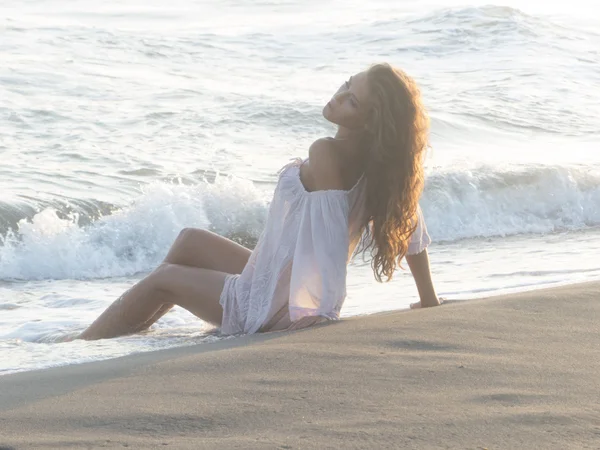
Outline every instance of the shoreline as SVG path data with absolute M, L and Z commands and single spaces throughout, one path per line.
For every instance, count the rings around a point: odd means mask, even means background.
M 290 332 L 274 332 L 191 346 L 149 352 L 107 360 L 0 376 L 0 443 L 17 449 L 34 447 L 173 448 L 554 448 L 596 448 L 600 440 L 600 393 L 597 388 L 598 361 L 596 357 L 600 343 L 600 281 L 494 297 L 454 302 L 439 308 L 383 312 Z
M 251 337 L 243 335 L 232 338 L 221 339 L 215 342 L 206 342 L 194 344 L 188 344 L 158 349 L 140 351 L 119 356 L 82 362 L 69 362 L 55 366 L 34 368 L 5 373 L 0 373 L 0 381 L 5 377 L 34 372 L 36 373 L 51 370 L 61 369 L 67 367 L 84 365 L 137 357 L 141 355 L 159 353 L 173 351 L 189 347 L 204 346 L 209 346 L 226 341 L 227 342 L 231 341 L 236 342 L 240 339 Z M 541 292 L 554 289 L 571 286 L 579 287 L 588 284 L 600 283 L 600 279 L 591 281 L 575 282 L 558 282 L 549 286 L 535 287 L 528 289 L 505 293 L 501 293 L 479 297 L 467 297 L 463 299 L 448 299 L 443 302 L 447 305 L 458 303 L 485 301 L 493 300 L 507 296 L 517 296 L 534 292 Z M 410 307 L 405 307 L 391 310 L 360 314 L 342 318 L 341 321 L 360 319 L 375 316 L 384 316 L 390 314 L 402 313 L 411 311 Z M 261 336 L 258 333 L 254 336 Z

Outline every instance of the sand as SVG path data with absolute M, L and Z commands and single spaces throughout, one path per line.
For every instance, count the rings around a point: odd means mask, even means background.
M 344 320 L 294 332 L 248 336 L 215 343 L 143 354 L 112 360 L 0 377 L 0 446 L 18 449 L 76 448 L 273 449 L 362 449 L 391 448 L 422 449 L 450 448 L 467 449 L 553 449 L 600 448 L 600 283 L 590 283 L 450 304 L 431 309 L 386 313 Z

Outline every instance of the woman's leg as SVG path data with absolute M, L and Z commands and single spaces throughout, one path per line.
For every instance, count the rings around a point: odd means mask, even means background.
M 162 263 L 176 264 L 207 269 L 234 274 L 238 274 L 242 272 L 252 252 L 248 249 L 222 236 L 203 229 L 185 228 L 180 233 Z M 164 303 L 146 322 L 139 324 L 138 328 L 131 332 L 140 332 L 146 330 L 173 308 L 174 303 Z
M 164 269 L 173 265 L 204 269 L 208 272 L 222 272 L 223 278 L 230 273 L 241 273 L 251 254 L 250 250 L 230 240 L 205 230 L 187 228 L 181 232 L 168 253 L 162 265 L 147 277 L 139 282 L 116 301 L 85 331 L 79 337 L 85 339 L 96 339 L 140 332 L 148 328 L 170 310 L 177 303 L 170 293 L 159 287 L 169 280 L 164 280 L 164 273 L 175 272 Z M 222 310 L 218 301 L 223 284 L 221 283 L 216 305 L 207 305 L 212 317 L 215 310 L 220 312 L 209 320 L 189 310 L 202 319 L 220 325 L 222 318 Z M 120 320 L 117 316 L 133 309 L 132 304 L 135 304 L 135 312 Z
M 203 229 L 186 228 L 181 231 L 165 258 L 164 263 L 183 265 L 219 271 L 233 274 L 237 274 L 241 273 L 247 263 L 252 251 L 224 237 Z
M 223 311 L 219 303 L 220 296 L 227 274 L 223 272 L 173 264 L 163 264 L 152 273 L 129 290 L 103 312 L 99 318 L 78 337 L 89 340 L 110 338 L 133 333 L 139 330 L 141 325 L 147 323 L 166 304 L 176 304 L 186 309 L 201 319 L 217 326 L 221 325 Z

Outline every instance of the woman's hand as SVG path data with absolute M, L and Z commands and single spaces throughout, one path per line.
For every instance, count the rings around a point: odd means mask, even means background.
M 410 309 L 438 306 L 444 301 L 438 297 L 432 282 L 427 249 L 418 254 L 414 255 L 407 255 L 406 260 L 414 277 L 421 301 L 410 305 Z
M 410 309 L 416 309 L 420 308 L 437 306 L 441 305 L 444 301 L 444 299 L 442 298 L 434 298 L 436 299 L 423 301 L 418 302 L 410 304 Z
M 289 327 L 284 330 L 286 331 L 290 331 L 304 328 L 329 321 L 328 319 L 322 316 L 306 316 L 292 323 Z

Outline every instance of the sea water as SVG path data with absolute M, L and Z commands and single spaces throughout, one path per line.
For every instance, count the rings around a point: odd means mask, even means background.
M 321 116 L 322 107 L 349 76 L 383 60 L 403 68 L 418 81 L 432 119 L 431 146 L 426 163 L 427 181 L 421 204 L 433 243 L 429 249 L 435 284 L 441 297 L 465 299 L 600 278 L 600 18 L 586 2 L 572 1 L 557 7 L 541 1 L 457 2 L 266 0 L 205 0 L 71 2 L 66 0 L 3 0 L 0 13 L 0 374 L 114 357 L 137 352 L 223 339 L 214 328 L 177 307 L 145 334 L 93 342 L 60 342 L 90 324 L 116 297 L 159 264 L 183 227 L 207 228 L 252 248 L 261 232 L 279 168 L 296 156 L 305 156 L 314 139 L 336 133 Z M 357 259 L 349 268 L 347 297 L 342 317 L 405 308 L 418 297 L 410 272 L 402 271 L 388 285 L 375 283 L 368 261 Z

